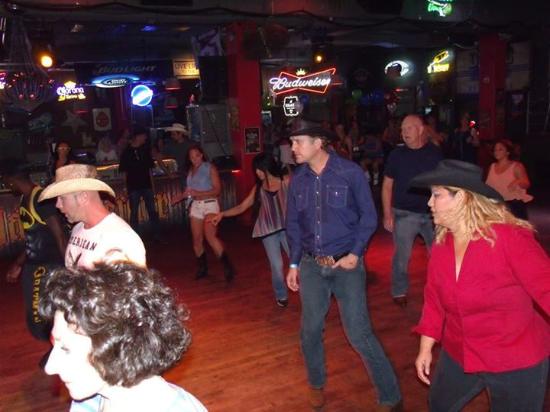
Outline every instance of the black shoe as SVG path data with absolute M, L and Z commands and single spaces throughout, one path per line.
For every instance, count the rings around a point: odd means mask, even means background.
M 288 305 L 288 299 L 277 299 L 276 302 L 279 307 L 287 307 Z
M 220 257 L 220 259 L 224 268 L 224 275 L 227 282 L 231 282 L 234 279 L 235 275 L 235 271 L 233 266 L 229 258 L 225 252 L 224 251 Z
M 407 304 L 407 296 L 405 295 L 401 295 L 403 296 L 397 296 L 393 297 L 393 301 L 394 303 L 402 308 L 406 308 Z
M 207 276 L 208 272 L 207 261 L 206 254 L 203 252 L 201 256 L 197 257 L 197 261 L 198 267 L 195 279 L 200 279 Z

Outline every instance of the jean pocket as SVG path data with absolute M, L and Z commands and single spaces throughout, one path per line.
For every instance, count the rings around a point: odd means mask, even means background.
M 296 208 L 298 211 L 302 211 L 308 207 L 308 193 L 305 189 L 300 192 L 296 193 L 295 197 L 296 201 Z
M 334 208 L 341 208 L 347 206 L 347 197 L 348 187 L 343 185 L 327 185 L 327 204 Z

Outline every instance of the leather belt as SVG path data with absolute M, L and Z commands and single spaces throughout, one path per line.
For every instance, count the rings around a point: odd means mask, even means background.
M 310 252 L 305 252 L 305 254 L 313 258 L 318 265 L 323 266 L 330 266 L 334 265 L 337 261 L 350 253 L 351 252 L 345 252 L 340 254 L 323 256 L 317 256 Z
M 196 200 L 196 202 L 208 203 L 212 203 L 217 201 L 217 199 L 205 199 L 203 200 Z

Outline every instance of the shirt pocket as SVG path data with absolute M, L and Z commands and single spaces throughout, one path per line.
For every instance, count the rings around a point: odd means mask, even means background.
M 296 204 L 296 208 L 298 211 L 302 211 L 306 209 L 308 206 L 308 191 L 304 189 L 300 190 L 302 191 L 297 192 L 295 196 Z
M 347 199 L 348 187 L 344 185 L 326 185 L 327 195 L 327 203 L 330 207 L 337 208 L 341 208 L 347 206 Z

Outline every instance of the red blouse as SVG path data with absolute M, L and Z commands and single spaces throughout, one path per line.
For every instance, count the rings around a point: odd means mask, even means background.
M 419 334 L 431 337 L 440 342 L 445 351 L 469 373 L 484 372 L 504 372 L 533 366 L 550 355 L 550 323 L 542 317 L 550 313 L 550 259 L 529 230 L 513 225 L 498 224 L 492 227 L 496 235 L 494 246 L 482 239 L 470 241 L 464 256 L 458 280 L 455 275 L 454 239 L 450 233 L 442 243 L 433 245 L 428 266 L 428 277 L 424 293 L 424 305 L 421 319 L 415 330 Z

